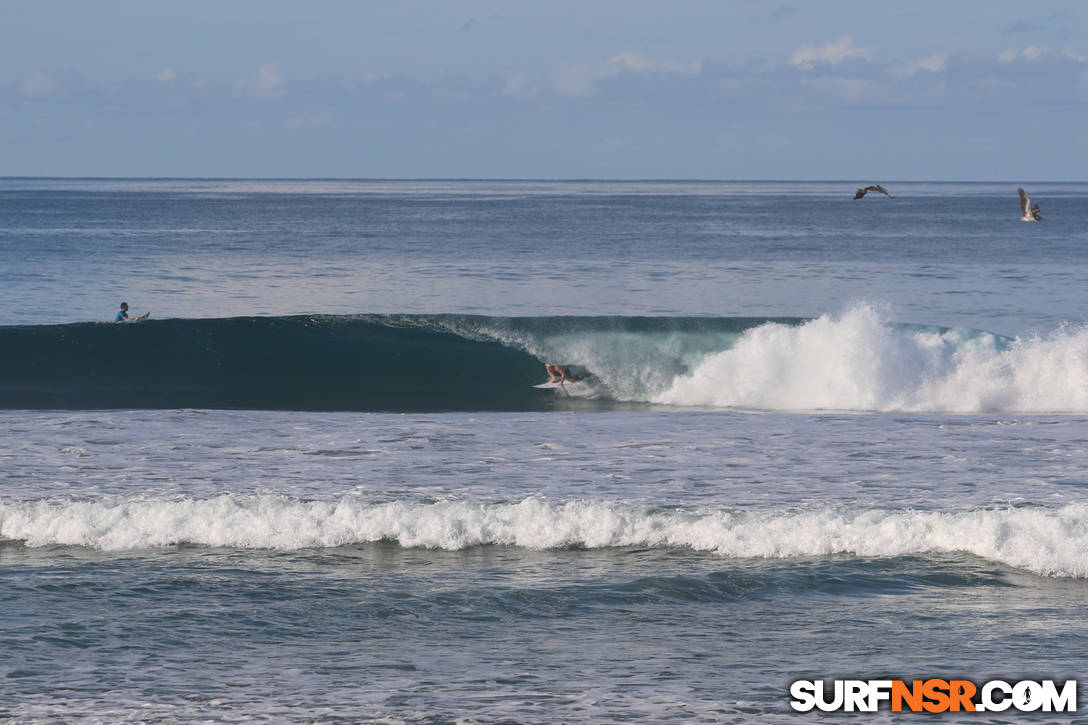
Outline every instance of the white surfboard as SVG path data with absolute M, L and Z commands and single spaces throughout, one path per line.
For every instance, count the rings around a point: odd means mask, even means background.
M 574 386 L 581 386 L 585 382 L 580 380 L 578 381 L 567 381 L 563 383 L 552 381 L 550 381 L 532 386 L 532 387 L 540 389 L 551 389 L 566 388 Z

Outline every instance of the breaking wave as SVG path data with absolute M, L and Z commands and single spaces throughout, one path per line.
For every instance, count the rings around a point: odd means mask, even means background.
M 384 411 L 527 411 L 583 406 L 652 405 L 787 411 L 837 410 L 978 413 L 1088 413 L 1088 329 L 1068 327 L 1044 336 L 1011 339 L 980 331 L 892 323 L 874 307 L 860 306 L 842 314 L 803 319 L 671 317 L 495 317 L 452 315 L 297 316 L 149 321 L 131 325 L 93 323 L 0 327 L 0 408 L 222 408 Z M 543 362 L 561 362 L 590 377 L 587 383 L 555 393 L 531 388 L 544 380 Z
M 226 548 L 291 550 L 355 545 L 388 540 L 403 546 L 454 550 L 493 544 L 533 549 L 633 547 L 687 548 L 726 557 L 786 558 L 840 555 L 891 557 L 938 552 L 964 552 L 1043 575 L 1088 578 L 1088 504 L 1071 504 L 1060 508 L 1012 507 L 949 512 L 867 510 L 756 511 L 656 509 L 633 504 L 577 500 L 554 501 L 533 497 L 518 502 L 486 504 L 457 501 L 368 503 L 348 498 L 337 501 L 307 501 L 285 496 L 224 494 L 206 499 L 134 500 L 118 498 L 97 501 L 49 500 L 0 503 L 0 538 L 34 547 L 60 545 L 112 550 L 142 549 L 183 544 Z
M 1088 412 L 1088 329 L 1061 330 L 1051 336 L 1009 340 L 990 334 L 959 330 L 930 330 L 886 324 L 872 308 L 862 307 L 835 318 L 826 315 L 796 327 L 769 324 L 747 331 L 732 348 L 707 355 L 689 374 L 679 376 L 653 400 L 674 405 L 736 407 L 766 410 L 829 410 L 987 413 L 992 412 Z

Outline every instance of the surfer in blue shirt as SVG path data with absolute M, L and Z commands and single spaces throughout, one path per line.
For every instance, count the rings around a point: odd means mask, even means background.
M 145 319 L 149 314 L 149 313 L 136 317 L 129 317 L 128 312 L 129 307 L 127 302 L 123 301 L 120 305 L 120 308 L 115 317 L 115 322 L 133 322 Z

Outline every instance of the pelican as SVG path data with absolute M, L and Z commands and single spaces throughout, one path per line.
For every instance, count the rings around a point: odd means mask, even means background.
M 1040 215 L 1038 203 L 1032 206 L 1030 198 L 1021 186 L 1018 190 L 1022 215 L 1021 214 L 1020 221 L 1030 222 L 1037 221 L 1042 221 L 1045 219 Z
M 892 195 L 882 185 L 876 184 L 867 186 L 858 188 L 854 197 L 855 200 L 862 198 L 868 192 L 873 191 L 882 193 L 892 199 Z

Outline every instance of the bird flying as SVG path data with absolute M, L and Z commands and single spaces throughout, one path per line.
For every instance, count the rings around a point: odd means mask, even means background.
M 877 184 L 867 186 L 858 188 L 854 197 L 855 200 L 864 197 L 866 193 L 872 191 L 882 193 L 892 199 L 892 196 L 885 187 Z
M 1020 199 L 1021 211 L 1020 221 L 1032 222 L 1033 221 L 1041 221 L 1045 219 L 1040 215 L 1038 203 L 1032 206 L 1030 198 L 1021 186 L 1018 190 Z

